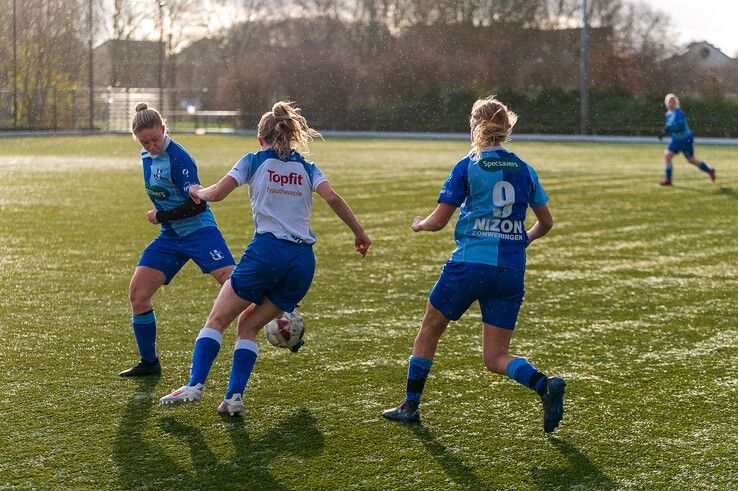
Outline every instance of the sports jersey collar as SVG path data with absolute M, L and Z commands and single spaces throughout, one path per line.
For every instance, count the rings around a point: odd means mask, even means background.
M 149 156 L 147 157 L 154 158 L 155 158 L 162 154 L 166 152 L 172 140 L 169 136 L 165 136 L 165 142 L 161 153 L 157 154 L 150 154 L 152 153 L 146 151 L 146 152 L 143 157 Z

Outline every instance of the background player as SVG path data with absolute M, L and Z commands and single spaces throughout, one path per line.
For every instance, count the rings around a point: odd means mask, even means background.
M 707 166 L 705 162 L 698 160 L 694 155 L 693 140 L 693 135 L 688 125 L 686 116 L 684 112 L 680 107 L 679 99 L 674 94 L 670 93 L 665 96 L 664 102 L 667 109 L 665 116 L 665 124 L 660 134 L 659 141 L 666 135 L 670 135 L 670 140 L 664 155 L 665 161 L 665 176 L 660 184 L 665 186 L 672 185 L 672 157 L 680 152 L 682 152 L 687 160 L 694 165 L 707 174 L 714 183 L 716 177 L 715 170 Z
M 133 329 L 141 360 L 137 365 L 118 374 L 125 377 L 160 374 L 161 369 L 156 350 L 156 320 L 151 299 L 154 293 L 164 284 L 168 284 L 189 259 L 193 260 L 204 273 L 210 273 L 221 286 L 233 270 L 235 262 L 217 226 L 214 216 L 205 203 L 195 203 L 189 196 L 189 188 L 199 183 L 196 165 L 185 149 L 167 136 L 165 124 L 159 113 L 144 103 L 139 103 L 132 121 L 133 136 L 143 145 L 142 155 L 145 189 L 155 207 L 147 213 L 148 220 L 153 224 L 161 223 L 160 235 L 145 248 L 130 283 L 129 297 L 133 315 L 132 319 Z
M 483 357 L 485 366 L 494 373 L 505 374 L 537 392 L 542 398 L 544 410 L 544 431 L 552 432 L 563 417 L 564 380 L 554 377 L 547 377 L 523 358 L 510 355 L 508 349 L 524 293 L 525 248 L 533 241 L 546 234 L 553 227 L 553 220 L 546 204 L 548 197 L 541 186 L 534 169 L 514 154 L 498 145 L 507 140 L 518 117 L 492 96 L 476 101 L 472 108 L 470 122 L 473 152 L 456 164 L 442 188 L 435 211 L 427 217 L 416 217 L 412 224 L 413 231 L 437 231 L 445 228 L 456 208 L 460 206 L 460 214 L 455 230 L 456 249 L 446 263 L 436 284 L 430 294 L 424 318 L 409 360 L 406 399 L 401 406 L 383 412 L 384 418 L 405 422 L 419 422 L 419 403 L 426 379 L 430 371 L 439 340 L 451 320 L 458 320 L 476 299 L 480 302 L 483 322 Z M 538 221 L 526 233 L 524 226 L 527 207 L 532 208 Z
M 244 156 L 218 183 L 203 189 L 199 186 L 190 187 L 190 195 L 197 201 L 220 201 L 240 185 L 248 184 L 255 229 L 255 234 L 228 282 L 223 285 L 210 314 L 195 343 L 189 383 L 159 400 L 163 404 L 199 401 L 210 369 L 220 349 L 223 331 L 242 310 L 249 308 L 248 315 L 243 315 L 238 324 L 238 337 L 234 351 L 229 384 L 224 400 L 217 409 L 220 413 L 241 414 L 243 410 L 242 396 L 258 355 L 256 336 L 265 324 L 285 311 L 292 311 L 307 292 L 313 278 L 315 263 L 312 247 L 315 241 L 310 225 L 313 192 L 319 194 L 355 234 L 355 249 L 364 257 L 371 242 L 346 202 L 338 195 L 316 165 L 305 160 L 294 148 L 305 147 L 311 138 L 320 135 L 310 127 L 298 108 L 287 102 L 279 102 L 259 120 L 257 137 L 261 150 Z

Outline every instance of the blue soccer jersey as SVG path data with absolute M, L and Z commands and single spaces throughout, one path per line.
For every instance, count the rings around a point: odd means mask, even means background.
M 670 134 L 672 139 L 679 140 L 685 140 L 690 137 L 692 137 L 692 133 L 688 125 L 686 116 L 684 112 L 681 108 L 677 107 L 672 111 L 667 111 L 665 114 L 665 123 L 664 130 Z
M 171 210 L 185 203 L 189 197 L 189 187 L 195 184 L 200 184 L 195 163 L 191 157 L 183 147 L 167 137 L 164 148 L 161 154 L 153 156 L 146 150 L 142 150 L 143 171 L 146 191 L 157 210 Z M 195 216 L 169 222 L 161 222 L 161 232 L 168 236 L 181 237 L 205 227 L 218 227 L 211 210 L 208 207 L 205 211 Z
M 476 160 L 470 155 L 456 164 L 442 188 L 438 202 L 460 207 L 460 215 L 455 228 L 455 241 L 457 246 L 451 257 L 452 261 L 479 263 L 514 269 L 525 269 L 525 251 L 528 241 L 525 225 L 527 207 L 543 206 L 549 199 L 538 180 L 535 170 L 513 153 L 499 146 L 483 150 L 480 159 Z

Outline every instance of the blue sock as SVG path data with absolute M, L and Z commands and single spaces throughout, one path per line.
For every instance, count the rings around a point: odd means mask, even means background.
M 152 310 L 141 314 L 136 314 L 132 316 L 132 323 L 134 334 L 137 344 L 139 353 L 142 360 L 152 363 L 157 360 L 156 349 L 156 321 L 154 311 Z
M 406 400 L 419 403 L 425 383 L 433 363 L 433 359 L 421 358 L 423 357 L 410 356 L 408 368 L 408 376 L 406 392 Z
M 709 173 L 712 169 L 703 161 L 702 161 L 698 164 L 698 168 L 704 172 Z
M 665 168 L 665 178 L 670 181 L 671 179 L 672 181 L 672 176 L 673 166 L 669 165 L 668 164 Z
M 509 363 L 506 371 L 508 376 L 519 383 L 535 391 L 540 395 L 543 391 L 546 375 L 536 369 L 524 358 L 515 358 Z
M 243 394 L 258 355 L 258 347 L 255 341 L 244 339 L 238 339 L 234 351 L 229 383 L 225 398 L 230 399 L 235 393 Z
M 199 383 L 204 385 L 212 365 L 219 351 L 222 340 L 222 334 L 218 331 L 212 328 L 204 327 L 199 333 L 195 343 L 192 359 L 190 374 L 190 380 L 188 385 L 193 386 Z

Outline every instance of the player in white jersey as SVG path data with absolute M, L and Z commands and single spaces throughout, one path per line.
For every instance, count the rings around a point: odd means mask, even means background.
M 238 332 L 228 390 L 217 411 L 233 415 L 242 413 L 243 406 L 242 397 L 258 353 L 256 336 L 265 325 L 284 311 L 292 311 L 308 290 L 314 274 L 315 261 L 312 249 L 315 238 L 310 226 L 313 191 L 321 196 L 354 233 L 356 250 L 365 257 L 371 241 L 347 204 L 335 191 L 317 166 L 306 161 L 294 148 L 304 147 L 311 138 L 320 135 L 310 127 L 298 108 L 288 102 L 278 102 L 260 119 L 257 136 L 261 151 L 243 156 L 219 182 L 206 188 L 192 186 L 189 193 L 195 201 L 220 201 L 239 186 L 248 183 L 255 228 L 255 235 L 228 281 L 223 285 L 205 325 L 196 339 L 192 360 L 189 383 L 160 399 L 161 404 L 199 401 L 210 369 L 220 348 L 223 330 L 242 312 L 248 308 L 247 315 L 242 315 L 238 323 Z

